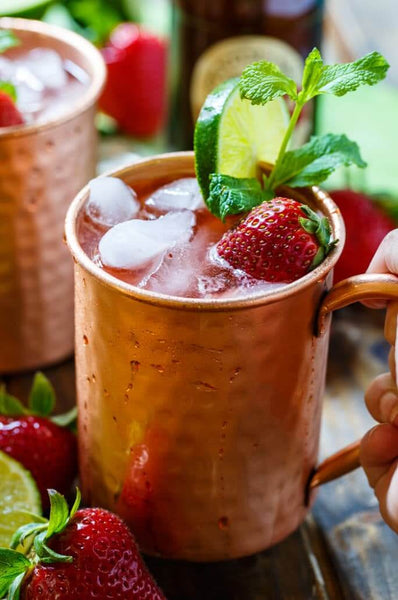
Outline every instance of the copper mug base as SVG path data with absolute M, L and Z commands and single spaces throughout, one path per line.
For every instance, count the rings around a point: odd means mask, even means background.
M 0 374 L 43 367 L 73 354 L 73 268 L 71 259 L 63 240 L 63 227 L 67 209 L 77 191 L 95 175 L 97 139 L 94 123 L 96 101 L 105 79 L 105 66 L 99 52 L 88 42 L 72 32 L 40 22 L 23 19 L 0 18 L 0 29 L 12 29 L 23 44 L 52 48 L 84 69 L 91 80 L 74 106 L 67 106 L 63 114 L 46 122 L 16 127 L 1 128 L 0 133 Z
M 384 276 L 347 281 L 331 291 L 332 271 L 344 245 L 344 227 L 339 210 L 326 193 L 315 188 L 301 191 L 281 189 L 281 193 L 306 201 L 329 217 L 338 245 L 320 266 L 300 280 L 282 288 L 242 299 L 182 299 L 138 289 L 114 278 L 93 264 L 81 249 L 77 235 L 77 219 L 89 192 L 85 187 L 72 204 L 66 220 L 66 238 L 75 261 L 76 355 L 81 481 L 86 502 L 116 511 L 129 523 L 144 553 L 194 561 L 212 561 L 235 558 L 261 551 L 288 536 L 303 520 L 309 508 L 312 487 L 358 465 L 358 445 L 329 460 L 313 477 L 317 459 L 330 323 L 328 298 L 332 299 L 332 307 L 366 296 L 398 297 L 397 281 Z M 138 181 L 159 181 L 194 175 L 193 153 L 177 153 L 149 159 L 113 173 L 132 186 Z

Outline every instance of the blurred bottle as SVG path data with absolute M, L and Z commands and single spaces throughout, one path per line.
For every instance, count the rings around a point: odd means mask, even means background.
M 176 149 L 192 149 L 193 126 L 205 98 L 214 87 L 229 77 L 239 75 L 247 64 L 262 59 L 277 63 L 284 72 L 300 83 L 304 58 L 314 46 L 319 46 L 321 40 L 323 0 L 173 0 L 172 40 L 174 44 L 172 58 L 172 100 L 169 137 L 171 146 Z M 304 141 L 312 131 L 314 120 L 312 106 L 302 116 L 295 143 Z

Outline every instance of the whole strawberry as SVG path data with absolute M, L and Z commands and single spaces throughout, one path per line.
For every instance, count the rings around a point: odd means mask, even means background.
M 58 423 L 69 425 L 75 417 L 74 411 L 66 415 L 50 418 L 55 402 L 55 395 L 52 386 L 42 373 L 36 373 L 29 400 L 29 408 L 25 408 L 18 400 L 5 392 L 4 388 L 0 388 L 0 449 L 22 463 L 32 474 L 38 486 L 42 498 L 43 508 L 48 508 L 48 498 L 47 489 L 56 486 L 63 493 L 68 493 L 77 474 L 77 446 L 76 435 L 71 431 Z
M 115 119 L 122 130 L 133 135 L 143 137 L 151 136 L 159 132 L 164 122 L 166 105 L 166 70 L 167 54 L 165 42 L 146 30 L 132 23 L 124 23 L 117 26 L 111 35 L 109 42 L 102 52 L 107 66 L 108 75 L 106 85 L 99 102 L 101 109 Z
M 340 208 L 346 227 L 346 242 L 342 253 L 335 267 L 335 283 L 347 277 L 365 272 L 380 243 L 387 233 L 396 227 L 396 223 L 379 207 L 376 201 L 365 195 L 351 190 L 338 190 L 329 194 Z
M 17 108 L 13 100 L 10 95 L 0 90 L 0 127 L 6 127 L 10 126 L 23 124 L 24 120 L 21 114 Z
M 10 571 L 12 579 L 9 584 L 19 588 L 20 600 L 122 600 L 164 600 L 164 596 L 152 578 L 143 562 L 133 536 L 122 520 L 114 514 L 99 508 L 89 508 L 77 511 L 80 498 L 79 493 L 70 515 L 65 499 L 53 490 L 49 490 L 51 505 L 50 517 L 48 522 L 31 523 L 20 528 L 13 538 L 11 545 L 12 549 L 22 545 L 29 559 L 12 550 L 0 549 L 0 582 Z M 34 538 L 33 549 L 25 546 L 32 543 L 32 533 Z
M 307 206 L 291 199 L 278 197 L 254 207 L 250 212 L 236 227 L 226 232 L 217 245 L 218 254 L 236 269 L 240 269 L 255 278 L 272 282 L 289 283 L 298 279 L 320 264 L 335 243 L 330 241 L 331 233 L 329 222 L 325 217 L 321 217 Z

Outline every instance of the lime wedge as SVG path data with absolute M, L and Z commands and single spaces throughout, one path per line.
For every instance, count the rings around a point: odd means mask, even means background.
M 32 521 L 32 518 L 25 511 L 41 515 L 41 506 L 40 495 L 36 485 L 30 473 L 18 462 L 6 454 L 0 451 L 0 546 L 7 547 L 11 541 L 11 537 L 20 526 Z
M 209 188 L 209 175 L 216 172 L 236 177 L 255 177 L 258 160 L 274 164 L 289 121 L 289 116 L 286 102 L 281 97 L 262 106 L 254 106 L 247 100 L 241 100 L 239 92 L 238 77 L 227 81 L 216 88 L 207 98 L 201 110 L 196 124 L 194 141 L 196 173 L 203 196 L 207 199 Z
M 0 16 L 19 16 L 39 18 L 43 12 L 46 6 L 50 4 L 53 0 L 1 0 L 0 5 Z

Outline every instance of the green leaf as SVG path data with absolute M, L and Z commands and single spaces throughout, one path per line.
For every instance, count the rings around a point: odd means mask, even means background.
M 79 508 L 81 500 L 81 493 L 79 488 L 76 488 L 76 497 L 73 505 L 70 511 L 69 520 L 70 521 L 75 514 Z
M 25 540 L 32 535 L 43 531 L 47 530 L 48 524 L 47 518 L 43 520 L 46 522 L 34 522 L 26 524 L 20 527 L 14 534 L 11 540 L 10 544 L 10 548 L 15 549 L 20 545 L 23 545 Z
M 75 406 L 67 412 L 62 414 L 57 415 L 53 415 L 50 419 L 51 421 L 61 427 L 65 427 L 76 433 L 77 415 L 78 417 L 77 407 Z
M 65 527 L 69 519 L 69 511 L 67 503 L 63 495 L 54 490 L 50 489 L 48 492 L 50 500 L 50 512 L 48 528 L 44 539 L 49 539 L 53 534 L 61 532 Z
M 24 578 L 25 574 L 26 573 L 22 573 L 16 577 L 10 587 L 8 591 L 8 600 L 20 600 L 20 594 L 22 582 Z
M 14 85 L 12 83 L 4 81 L 0 81 L 0 91 L 1 91 L 9 95 L 12 99 L 15 102 L 17 98 L 16 89 Z
M 20 416 L 26 414 L 27 412 L 26 408 L 23 405 L 17 398 L 7 393 L 6 389 L 4 384 L 0 386 L 0 414 L 7 416 Z
M 40 563 L 51 564 L 55 562 L 66 563 L 70 563 L 74 561 L 72 556 L 63 555 L 54 551 L 47 545 L 43 541 L 40 545 Z
M 211 212 L 218 217 L 224 220 L 226 216 L 246 212 L 273 196 L 262 190 L 260 182 L 256 179 L 252 178 L 237 178 L 226 175 L 218 174 L 212 174 L 210 177 L 210 191 L 209 196 L 206 202 Z
M 20 42 L 16 35 L 13 32 L 9 30 L 1 30 L 0 33 L 0 54 L 4 52 L 10 48 L 20 45 Z
M 284 184 L 294 187 L 301 187 L 321 184 L 336 168 L 343 165 L 348 166 L 354 164 L 362 169 L 366 164 L 361 157 L 358 146 L 355 142 L 351 141 L 344 135 L 327 134 L 322 136 L 315 136 L 306 144 L 298 149 L 286 152 L 279 164 L 275 167 L 274 180 L 274 187 Z
M 359 87 L 363 85 L 374 85 L 385 78 L 389 65 L 385 58 L 379 52 L 372 52 L 357 60 L 350 63 L 330 65 L 324 65 L 319 51 L 315 48 L 309 55 L 306 60 L 303 76 L 302 87 L 299 98 L 303 103 L 317 95 L 322 94 L 332 94 L 338 96 L 342 96 L 349 92 L 354 91 Z
M 55 403 L 55 393 L 53 387 L 50 382 L 44 374 L 40 372 L 37 372 L 34 378 L 29 398 L 29 406 L 33 414 L 45 417 L 52 413 Z
M 294 100 L 297 100 L 297 87 L 295 82 L 284 74 L 275 64 L 267 61 L 259 61 L 247 66 L 242 73 L 240 80 L 240 90 L 241 98 L 250 100 L 253 105 L 263 105 L 272 100 L 284 95 L 287 95 Z
M 31 564 L 29 560 L 22 554 L 13 550 L 4 548 L 0 548 L 0 598 L 3 598 L 12 584 L 15 578 L 22 574 L 24 574 Z
M 69 3 L 69 9 L 74 19 L 85 28 L 85 34 L 95 43 L 101 43 L 105 42 L 116 25 L 122 21 L 122 15 L 111 5 L 115 3 L 108 0 L 74 0 Z

